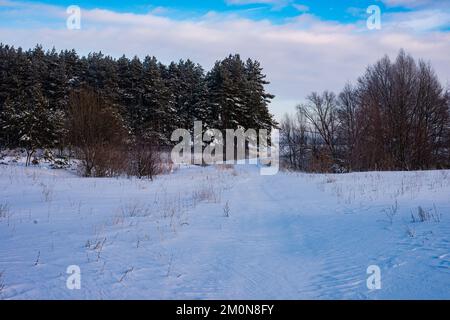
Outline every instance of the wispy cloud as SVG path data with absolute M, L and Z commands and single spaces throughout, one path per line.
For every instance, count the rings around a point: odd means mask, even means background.
M 437 30 L 450 27 L 450 11 L 445 12 L 439 9 L 425 9 L 423 10 L 413 11 L 393 13 L 388 13 L 384 15 L 385 27 L 393 29 L 406 29 L 406 30 L 422 32 L 427 31 Z
M 273 9 L 278 10 L 286 7 L 292 4 L 293 0 L 225 0 L 226 4 L 229 5 L 240 6 L 244 5 L 257 4 L 263 4 L 272 6 Z
M 300 12 L 307 12 L 311 9 L 307 6 L 302 4 L 297 4 L 295 3 L 291 5 L 293 6 L 293 7 Z
M 267 4 L 281 6 L 289 4 L 292 1 L 290 0 L 225 0 L 225 2 L 229 5 L 239 5 L 258 4 Z
M 415 8 L 428 5 L 434 5 L 437 3 L 447 3 L 447 6 L 450 2 L 447 0 L 380 0 L 388 7 L 398 7 L 411 8 Z

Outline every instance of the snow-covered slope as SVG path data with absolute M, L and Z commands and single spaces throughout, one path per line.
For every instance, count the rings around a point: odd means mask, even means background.
M 450 171 L 369 173 L 359 173 L 340 175 L 323 175 L 280 173 L 274 176 L 261 176 L 255 166 L 237 166 L 233 169 L 221 167 L 184 167 L 170 175 L 160 176 L 153 182 L 135 179 L 108 179 L 80 178 L 67 171 L 0 164 L 0 299 L 128 299 L 269 299 L 342 298 L 359 299 L 436 298 L 450 299 Z M 66 287 L 67 269 L 71 265 L 78 265 L 81 271 L 81 290 L 70 290 Z M 378 265 L 381 270 L 381 290 L 369 290 L 365 282 L 369 276 L 366 272 L 369 265 Z M 412 223 L 412 215 L 419 219 L 419 205 L 429 221 Z

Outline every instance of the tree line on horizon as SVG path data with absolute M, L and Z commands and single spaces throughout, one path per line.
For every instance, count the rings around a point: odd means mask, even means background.
M 227 129 L 281 129 L 280 152 L 284 164 L 291 169 L 315 172 L 345 172 L 369 170 L 405 170 L 450 168 L 450 91 L 442 86 L 431 65 L 421 60 L 417 61 L 402 50 L 393 62 L 387 55 L 367 68 L 364 74 L 353 84 L 349 84 L 338 94 L 328 91 L 311 93 L 303 104 L 297 106 L 296 115 L 286 115 L 278 125 L 267 108 L 274 96 L 264 90 L 268 82 L 259 62 L 249 59 L 244 62 L 238 54 L 217 61 L 209 72 L 190 60 L 162 64 L 155 57 L 147 56 L 143 59 L 122 57 L 116 59 L 99 52 L 80 57 L 74 49 L 58 52 L 54 49 L 46 51 L 39 45 L 27 51 L 0 43 L 0 148 L 19 148 L 27 150 L 27 164 L 38 149 L 74 150 L 84 165 L 84 175 L 104 176 L 120 174 L 124 172 L 140 176 L 151 176 L 155 170 L 155 147 L 169 147 L 175 143 L 169 140 L 172 132 L 180 127 L 193 131 L 194 121 L 202 121 L 204 128 Z
M 421 60 L 417 61 L 402 49 L 394 61 L 385 56 L 374 64 L 369 66 L 355 84 L 349 84 L 338 94 L 329 91 L 310 93 L 305 103 L 298 105 L 296 115 L 286 115 L 281 122 L 281 153 L 288 167 L 297 170 L 320 172 L 343 172 L 377 170 L 418 170 L 450 168 L 450 90 L 442 86 L 430 63 Z

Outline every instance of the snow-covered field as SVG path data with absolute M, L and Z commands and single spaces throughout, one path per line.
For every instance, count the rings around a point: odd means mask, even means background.
M 157 177 L 155 181 L 121 178 L 116 179 L 81 178 L 68 171 L 11 164 L 0 166 L 0 299 L 170 299 L 360 299 L 437 298 L 450 299 L 450 171 L 369 173 L 334 175 L 319 175 L 281 172 L 274 176 L 260 176 L 257 166 L 243 165 L 232 168 L 216 167 L 183 167 L 171 174 Z M 69 290 L 66 286 L 68 265 L 78 265 L 81 271 L 81 290 Z M 378 265 L 381 270 L 381 290 L 369 290 L 366 284 L 369 265 Z M 419 220 L 419 205 L 427 221 L 413 222 L 412 214 Z

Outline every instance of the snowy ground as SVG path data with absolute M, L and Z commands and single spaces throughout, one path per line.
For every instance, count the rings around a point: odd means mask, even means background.
M 172 174 L 158 177 L 154 182 L 135 179 L 100 179 L 80 178 L 68 171 L 9 164 L 0 166 L 0 299 L 168 299 L 361 299 L 436 298 L 450 299 L 450 171 L 391 173 L 360 173 L 340 175 L 317 175 L 290 173 L 280 173 L 274 176 L 261 176 L 256 166 L 238 166 L 234 168 L 192 167 L 181 168 Z M 366 285 L 368 265 L 378 265 L 381 269 L 381 290 L 369 290 Z M 78 265 L 81 270 L 81 290 L 69 290 L 66 286 L 68 265 Z M 429 214 L 429 221 L 412 223 L 411 213 L 417 217 L 419 205 Z

